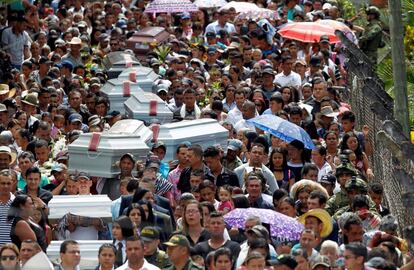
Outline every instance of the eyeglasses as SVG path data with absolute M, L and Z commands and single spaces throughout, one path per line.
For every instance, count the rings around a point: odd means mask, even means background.
M 1 260 L 3 261 L 10 260 L 14 260 L 18 257 L 14 255 L 9 255 L 11 256 L 1 256 Z

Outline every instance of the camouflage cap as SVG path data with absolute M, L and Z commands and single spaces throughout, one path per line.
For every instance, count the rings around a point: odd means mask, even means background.
M 176 234 L 178 235 L 174 235 L 168 240 L 170 241 L 163 243 L 167 246 L 173 246 L 173 247 L 177 246 L 181 246 L 185 247 L 190 248 L 190 244 L 188 239 L 184 235 Z
M 366 194 L 368 189 L 367 183 L 363 180 L 359 178 L 355 177 L 353 177 L 347 181 L 345 185 L 345 190 L 347 191 L 356 190 L 362 194 Z
M 377 16 L 380 17 L 380 9 L 379 11 L 378 7 L 375 6 L 371 6 L 366 9 L 366 13 L 367 15 L 372 14 Z
M 341 163 L 336 169 L 336 171 L 335 176 L 338 177 L 343 174 L 346 173 L 348 173 L 352 175 L 352 176 L 356 176 L 357 174 L 356 170 L 355 169 L 351 163 L 349 163 L 343 162 L 345 163 Z

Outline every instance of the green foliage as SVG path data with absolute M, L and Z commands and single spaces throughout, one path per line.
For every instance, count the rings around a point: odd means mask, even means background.
M 158 58 L 158 59 L 162 64 L 165 63 L 167 57 L 171 49 L 169 46 L 165 45 L 161 45 L 161 46 L 155 48 L 154 51 L 157 54 Z
M 342 9 L 342 14 L 344 19 L 349 19 L 355 16 L 357 12 L 356 13 L 356 8 L 355 8 L 353 3 L 349 0 L 338 0 L 338 6 L 341 11 Z

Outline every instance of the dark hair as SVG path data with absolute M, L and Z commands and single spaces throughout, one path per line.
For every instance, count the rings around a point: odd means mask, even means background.
M 130 217 L 129 216 L 132 210 L 137 209 L 139 210 L 141 217 L 141 223 L 140 227 L 144 227 L 142 226 L 147 223 L 147 221 L 146 217 L 145 212 L 141 205 L 134 203 L 132 203 L 127 209 L 126 216 Z
M 30 168 L 26 170 L 25 177 L 27 178 L 29 174 L 33 173 L 38 174 L 39 174 L 39 178 L 41 177 L 41 173 L 39 168 L 35 166 L 34 166 L 30 167 Z
M 229 248 L 223 247 L 222 247 L 218 249 L 214 252 L 213 260 L 214 258 L 214 263 L 215 265 L 217 261 L 220 256 L 227 256 L 230 260 L 233 265 L 233 260 L 232 253 Z
M 37 139 L 35 142 L 35 148 L 39 148 L 44 147 L 48 148 L 48 142 L 46 140 L 42 139 Z
M 27 151 L 23 151 L 25 152 L 21 152 L 18 157 L 18 159 L 24 159 L 28 158 L 31 162 L 35 162 L 35 159 L 32 153 Z
M 345 220 L 344 225 L 343 224 L 344 229 L 348 231 L 350 229 L 351 225 L 354 225 L 363 226 L 361 219 L 357 216 L 355 215 L 351 215 Z
M 121 228 L 122 237 L 125 239 L 126 239 L 129 237 L 134 235 L 134 226 L 132 222 L 129 217 L 125 216 L 121 216 L 115 220 L 114 223 L 117 223 Z
M 220 154 L 220 152 L 218 148 L 214 146 L 210 146 L 206 148 L 203 153 L 204 158 L 209 157 L 210 157 L 214 158 L 219 156 Z
M 276 168 L 275 167 L 272 160 L 273 160 L 273 155 L 278 153 L 283 155 L 283 161 L 282 168 L 287 168 L 287 154 L 288 154 L 286 149 L 282 147 L 278 147 L 273 149 L 270 155 L 269 161 L 269 165 L 268 165 L 271 172 L 274 172 Z
M 234 208 L 249 208 L 250 206 L 249 202 L 245 195 L 242 194 L 232 195 L 232 199 L 234 206 Z
M 100 255 L 103 250 L 103 249 L 108 248 L 110 248 L 114 253 L 115 255 L 116 253 L 116 249 L 114 245 L 110 243 L 105 243 L 101 245 L 98 251 L 98 255 Z
M 315 199 L 317 198 L 320 205 L 326 204 L 328 198 L 325 193 L 319 190 L 314 190 L 310 193 L 309 198 L 311 199 Z
M 19 217 L 21 214 L 21 206 L 25 204 L 26 203 L 29 196 L 25 194 L 19 194 L 21 195 L 16 195 L 14 199 L 10 205 L 10 207 L 7 214 L 7 219 L 10 221 L 14 219 L 15 217 Z
M 249 241 L 249 248 L 248 253 L 250 253 L 255 249 L 265 249 L 267 254 L 265 259 L 266 261 L 270 260 L 270 254 L 269 245 L 265 238 L 259 238 Z
M 189 150 L 193 151 L 194 155 L 200 158 L 204 157 L 203 156 L 203 150 L 201 146 L 201 145 L 198 144 L 194 144 L 190 146 L 188 150 L 191 151 Z
M 355 123 L 356 119 L 355 114 L 351 111 L 346 111 L 342 113 L 341 120 L 348 120 L 352 123 Z
M 216 186 L 215 185 L 212 181 L 208 180 L 205 180 L 201 182 L 199 186 L 200 192 L 203 189 L 208 188 L 212 189 L 214 191 L 216 190 Z
M 345 245 L 345 250 L 348 250 L 353 253 L 356 257 L 360 257 L 361 255 L 364 259 L 364 263 L 366 261 L 368 253 L 367 248 L 364 244 L 358 242 L 354 242 Z
M 205 201 L 204 201 L 200 203 L 201 207 L 206 207 L 208 209 L 209 213 L 209 214 L 216 211 L 214 206 L 211 202 Z
M 308 172 L 313 170 L 318 172 L 319 170 L 315 164 L 311 163 L 305 163 L 301 171 L 301 175 L 303 179 L 303 175 L 310 173 Z
M 383 195 L 384 189 L 381 183 L 377 182 L 371 182 L 369 185 L 369 192 L 371 192 L 378 195 Z
M 24 139 L 26 139 L 29 143 L 32 140 L 30 131 L 29 130 L 24 128 L 19 128 L 21 129 L 17 129 L 19 130 L 17 131 L 20 136 Z
M 132 242 L 139 241 L 142 247 L 144 246 L 144 242 L 143 241 L 139 236 L 133 235 L 131 236 L 130 236 L 126 238 L 126 242 Z
M 362 147 L 357 135 L 353 132 L 352 131 L 350 132 L 345 133 L 342 139 L 342 141 L 340 145 L 340 150 L 342 151 L 348 149 L 349 149 L 347 142 L 351 137 L 355 137 L 357 139 L 358 145 L 357 149 L 354 152 L 358 160 L 362 160 L 363 158 L 363 152 Z
M 355 212 L 356 208 L 362 208 L 364 207 L 368 209 L 369 207 L 369 201 L 366 195 L 356 195 L 353 199 L 351 207 Z
M 179 144 L 176 149 L 176 154 L 178 154 L 181 148 L 187 148 L 188 150 L 189 146 L 186 144 Z
M 70 240 L 65 240 L 65 241 L 61 243 L 60 248 L 60 253 L 66 253 L 68 245 L 79 245 L 77 241 L 73 240 L 72 240 L 68 239 Z
M 133 196 L 132 202 L 137 202 L 141 200 L 143 200 L 144 195 L 149 192 L 150 192 L 150 190 L 141 188 L 138 188 L 135 192 Z

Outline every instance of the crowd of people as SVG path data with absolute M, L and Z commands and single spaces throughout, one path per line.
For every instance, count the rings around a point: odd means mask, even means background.
M 267 18 L 249 18 L 238 13 L 236 9 L 202 9 L 192 12 L 149 14 L 144 12 L 148 2 L 143 0 L 86 1 L 80 0 L 40 1 L 20 0 L 0 7 L 0 81 L 0 269 L 80 269 L 83 240 L 111 240 L 99 247 L 96 269 L 251 270 L 326 270 L 330 269 L 369 270 L 414 269 L 410 243 L 398 235 L 398 222 L 383 202 L 385 190 L 370 166 L 369 157 L 373 155 L 368 126 L 356 122 L 355 112 L 340 93 L 350 84 L 340 41 L 334 44 L 329 36 L 322 35 L 312 43 L 283 38 L 277 31 L 293 22 L 335 20 L 353 29 L 345 34 L 365 52 L 375 66 L 378 48 L 383 46 L 379 9 L 373 6 L 353 18 L 344 18 L 343 1 L 331 0 L 254 0 L 257 6 L 271 10 L 278 15 Z M 112 109 L 109 101 L 100 91 L 108 78 L 101 61 L 111 52 L 135 53 L 126 48 L 126 42 L 134 33 L 151 26 L 163 27 L 171 35 L 165 44 L 148 44 L 149 50 L 140 63 L 153 70 L 159 77 L 154 86 L 155 92 L 172 112 L 175 121 L 191 121 L 202 118 L 213 118 L 228 131 L 227 147 L 217 145 L 203 146 L 183 140 L 174 150 L 175 160 L 166 160 L 167 145 L 160 140 L 153 144 L 146 160 L 139 160 L 131 153 L 124 153 L 118 163 L 120 174 L 113 178 L 96 177 L 89 172 L 69 170 L 71 157 L 67 147 L 84 133 L 105 131 L 127 116 Z M 92 196 L 105 193 L 111 200 L 112 221 L 69 213 L 57 220 L 48 220 L 49 202 L 56 196 L 74 195 Z M 315 144 L 312 150 L 299 140 L 287 141 L 279 134 L 259 130 L 249 120 L 261 115 L 274 115 L 304 129 Z M 288 239 L 286 235 L 275 234 L 260 212 L 264 208 L 294 223 L 302 223 L 303 229 L 297 239 Z M 225 216 L 235 209 L 259 208 L 243 220 L 241 226 L 230 225 Z M 51 263 L 45 254 L 53 240 L 61 240 L 60 259 Z M 366 17 L 368 23 L 364 28 L 353 24 L 354 19 Z M 154 49 L 167 48 L 165 55 Z

